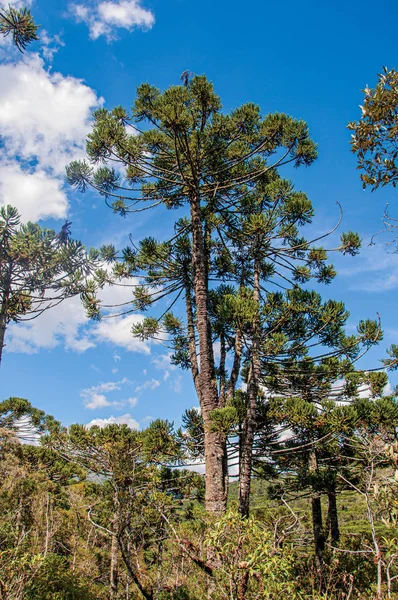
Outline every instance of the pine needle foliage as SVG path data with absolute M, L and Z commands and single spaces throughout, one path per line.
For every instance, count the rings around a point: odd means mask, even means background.
M 29 44 L 34 41 L 39 40 L 37 33 L 39 27 L 35 23 L 29 9 L 25 7 L 21 9 L 14 8 L 10 5 L 6 8 L 0 9 L 0 32 L 4 37 L 11 36 L 13 43 L 22 54 L 24 52 Z

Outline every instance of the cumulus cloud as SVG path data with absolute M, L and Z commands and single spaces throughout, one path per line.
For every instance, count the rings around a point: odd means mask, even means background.
M 131 429 L 139 430 L 139 423 L 128 413 L 119 417 L 110 416 L 109 418 L 105 418 L 101 419 L 101 418 L 94 419 L 87 424 L 87 427 L 97 426 L 102 428 L 108 425 L 112 424 L 116 424 L 120 425 L 125 424 Z
M 136 28 L 144 30 L 151 29 L 155 22 L 155 18 L 152 12 L 142 6 L 141 0 L 124 0 L 102 1 L 95 0 L 85 4 L 70 3 L 69 9 L 76 21 L 85 23 L 89 28 L 90 38 L 94 40 L 103 35 L 109 42 L 117 38 L 117 29 L 127 29 L 129 32 Z
M 0 204 L 13 204 L 21 211 L 24 219 L 35 220 L 48 217 L 64 218 L 67 212 L 68 202 L 63 186 L 65 166 L 71 161 L 84 155 L 85 142 L 90 126 L 90 116 L 93 108 L 101 106 L 103 102 L 94 91 L 80 80 L 73 77 L 47 71 L 43 59 L 35 54 L 28 54 L 16 63 L 8 62 L 0 65 L 0 137 L 2 141 L 2 152 L 0 162 Z
M 66 300 L 57 306 L 45 312 L 35 320 L 17 324 L 11 324 L 8 328 L 6 335 L 6 352 L 36 353 L 41 349 L 51 349 L 61 345 L 66 349 L 78 352 L 83 352 L 102 343 L 109 343 L 129 351 L 150 354 L 150 345 L 133 337 L 131 333 L 131 326 L 144 318 L 139 315 L 131 315 L 107 319 L 99 323 L 95 323 L 87 319 L 82 305 L 79 298 L 75 297 Z M 111 295 L 114 303 L 119 304 L 129 300 L 132 292 L 127 288 L 123 287 L 112 288 L 106 285 L 100 296 L 109 302 Z M 115 362 L 120 361 L 120 356 L 115 352 L 113 356 Z
M 141 315 L 130 315 L 123 317 L 114 317 L 110 319 L 104 320 L 99 323 L 94 327 L 93 332 L 94 337 L 98 340 L 111 342 L 112 343 L 127 350 L 146 354 L 150 354 L 150 348 L 148 343 L 141 341 L 133 336 L 131 330 L 132 326 L 144 319 Z
M 17 207 L 25 220 L 37 221 L 37 220 L 49 217 L 58 218 L 64 218 L 67 212 L 68 202 L 67 196 L 62 188 L 63 182 L 58 178 L 52 178 L 45 170 L 37 169 L 32 172 L 23 169 L 21 165 L 15 161 L 9 160 L 0 163 L 0 205 L 10 204 Z
M 70 298 L 54 308 L 45 312 L 37 319 L 23 323 L 9 325 L 6 334 L 6 352 L 36 353 L 41 349 L 51 349 L 62 344 L 67 349 L 79 352 L 83 352 L 94 346 L 98 340 L 94 339 L 90 334 L 87 320 L 79 298 Z
M 113 401 L 109 401 L 105 394 L 116 391 L 120 391 L 124 385 L 132 383 L 126 378 L 119 381 L 110 381 L 101 383 L 82 390 L 80 396 L 83 398 L 85 407 L 90 410 L 111 406 L 120 407 L 124 406 L 126 402 Z

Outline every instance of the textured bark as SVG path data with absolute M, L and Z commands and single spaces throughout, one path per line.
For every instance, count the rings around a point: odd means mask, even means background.
M 205 500 L 207 511 L 220 516 L 225 511 L 227 498 L 225 470 L 226 437 L 223 433 L 211 431 L 210 427 L 211 419 L 211 412 L 218 407 L 218 396 L 210 322 L 208 308 L 208 283 L 205 246 L 203 236 L 199 196 L 194 194 L 191 199 L 192 247 L 192 254 L 194 277 L 194 286 L 196 305 L 197 328 L 199 344 L 200 364 L 200 371 L 199 378 L 201 407 L 204 424 L 204 435 L 206 482 Z
M 221 334 L 220 339 L 220 353 L 219 376 L 219 406 L 221 407 L 225 406 L 226 388 L 226 349 L 225 338 L 223 334 Z
M 7 317 L 9 297 L 9 293 L 5 291 L 2 295 L 1 299 L 0 310 L 0 365 L 2 360 L 3 349 L 5 345 L 4 342 L 6 330 L 8 322 Z
M 110 576 L 110 599 L 117 599 L 118 587 L 118 544 L 119 522 L 119 515 L 117 510 L 114 514 L 113 525 L 113 529 L 114 533 L 111 540 L 111 553 Z M 118 506 L 118 501 L 115 497 L 115 505 Z
M 111 554 L 110 577 L 110 596 L 112 599 L 117 598 L 118 586 L 118 547 L 117 536 L 113 534 L 111 542 Z
M 187 275 L 185 281 L 185 300 L 186 304 L 187 326 L 189 346 L 189 354 L 191 366 L 191 371 L 194 384 L 197 395 L 200 403 L 200 390 L 199 369 L 196 348 L 196 341 L 195 330 L 192 301 L 191 286 Z
M 336 492 L 335 490 L 328 492 L 328 522 L 331 539 L 332 543 L 338 543 L 340 538 L 337 503 Z
M 315 552 L 318 567 L 323 565 L 324 536 L 323 531 L 322 513 L 321 502 L 321 498 L 319 494 L 313 494 L 311 498 L 312 517 Z
M 322 516 L 321 497 L 320 493 L 312 488 L 311 493 L 311 505 L 313 529 L 314 543 L 316 562 L 319 570 L 323 569 L 323 553 L 325 545 Z M 314 449 L 310 451 L 309 460 L 309 469 L 310 473 L 316 473 L 318 469 L 318 464 L 316 450 Z
M 253 458 L 253 447 L 256 424 L 256 413 L 260 374 L 261 369 L 260 356 L 260 315 L 259 311 L 260 297 L 260 270 L 258 262 L 255 262 L 254 269 L 254 285 L 253 298 L 257 305 L 257 315 L 253 324 L 253 332 L 251 352 L 251 366 L 249 374 L 248 387 L 248 400 L 247 411 L 244 423 L 241 438 L 240 474 L 239 495 L 239 511 L 244 516 L 249 516 L 251 481 Z

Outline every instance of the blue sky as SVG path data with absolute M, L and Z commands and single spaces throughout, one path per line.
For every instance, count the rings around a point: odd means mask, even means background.
M 366 357 L 363 367 L 375 367 L 389 345 L 397 341 L 396 295 L 398 287 L 398 256 L 387 252 L 381 237 L 378 245 L 367 248 L 371 235 L 379 229 L 385 204 L 389 202 L 398 215 L 396 191 L 385 189 L 374 194 L 362 190 L 354 157 L 350 152 L 347 122 L 358 118 L 364 85 L 373 86 L 381 66 L 398 67 L 396 28 L 398 5 L 387 0 L 376 7 L 369 1 L 280 3 L 255 0 L 245 3 L 234 0 L 106 0 L 34 0 L 29 4 L 36 21 L 41 24 L 41 39 L 22 57 L 3 39 L 0 46 L 0 135 L 2 142 L 0 161 L 0 202 L 17 205 L 25 219 L 33 219 L 59 229 L 66 217 L 73 222 L 73 235 L 90 246 L 111 242 L 121 248 L 130 234 L 137 240 L 149 234 L 161 238 L 166 236 L 174 215 L 147 214 L 123 219 L 112 214 L 94 194 L 80 196 L 64 185 L 64 167 L 71 159 L 82 155 L 92 109 L 99 106 L 132 105 L 137 85 L 146 80 L 162 88 L 178 82 L 180 74 L 187 69 L 198 74 L 205 73 L 213 81 L 227 111 L 248 100 L 259 104 L 263 112 L 281 111 L 306 120 L 319 147 L 319 158 L 312 167 L 286 173 L 313 201 L 317 211 L 312 230 L 326 232 L 338 219 L 337 201 L 343 206 L 344 218 L 341 230 L 356 229 L 364 240 L 364 250 L 358 258 L 337 258 L 339 276 L 324 292 L 324 296 L 344 300 L 351 313 L 350 328 L 360 319 L 380 315 L 386 334 L 381 346 Z M 0 397 L 22 396 L 67 424 L 112 418 L 142 427 L 154 417 L 174 419 L 177 424 L 184 409 L 197 404 L 189 375 L 169 366 L 166 349 L 158 345 L 142 345 L 128 334 L 133 320 L 111 320 L 98 324 L 87 322 L 76 298 L 29 324 L 10 327 L 1 372 Z

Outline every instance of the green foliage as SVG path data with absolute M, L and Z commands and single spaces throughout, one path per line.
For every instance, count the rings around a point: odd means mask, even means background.
M 4 8 L 0 10 L 0 34 L 6 37 L 11 34 L 14 45 L 23 53 L 27 47 L 31 42 L 39 39 L 37 33 L 39 26 L 36 25 L 30 12 L 26 7 L 19 10 L 10 5 L 8 8 Z
M 58 234 L 54 231 L 32 223 L 21 224 L 18 210 L 8 205 L 0 208 L 0 360 L 4 342 L 4 336 L 7 325 L 11 322 L 19 322 L 25 319 L 33 319 L 52 307 L 57 305 L 65 299 L 85 292 L 87 278 L 97 265 L 95 252 L 88 254 L 81 243 L 70 238 L 70 223 L 66 222 Z
M 228 406 L 223 408 L 213 410 L 210 415 L 211 421 L 210 428 L 211 426 L 212 431 L 217 431 L 226 433 L 230 433 L 231 429 L 238 423 L 238 414 L 236 408 L 233 406 Z
M 43 560 L 40 569 L 26 588 L 24 597 L 27 600 L 96 600 L 96 595 L 94 595 L 94 590 L 90 590 L 90 584 L 82 581 L 71 571 L 70 562 L 66 557 L 52 553 Z
M 7 429 L 16 432 L 20 438 L 25 439 L 34 438 L 48 431 L 58 429 L 61 425 L 51 416 L 46 414 L 42 411 L 33 407 L 29 401 L 19 398 L 12 397 L 8 399 L 0 402 L 0 429 Z
M 397 147 L 398 129 L 398 72 L 383 67 L 383 72 L 378 75 L 378 81 L 375 89 L 365 88 L 364 104 L 361 106 L 362 114 L 360 121 L 349 123 L 348 128 L 353 132 L 351 144 L 353 152 L 357 154 L 358 162 L 358 168 L 362 170 L 361 178 L 363 183 L 363 187 L 371 186 L 373 190 L 391 183 L 396 188 L 398 177 L 397 161 L 398 151 Z
M 275 549 L 272 534 L 255 517 L 243 518 L 232 505 L 221 519 L 216 522 L 208 532 L 205 544 L 213 551 L 215 560 L 220 563 L 215 575 L 218 584 L 222 590 L 219 598 L 237 597 L 244 578 L 249 576 L 249 586 L 245 598 L 273 598 L 281 594 L 287 594 L 290 598 L 295 597 L 295 585 L 293 577 L 293 558 L 288 549 Z

